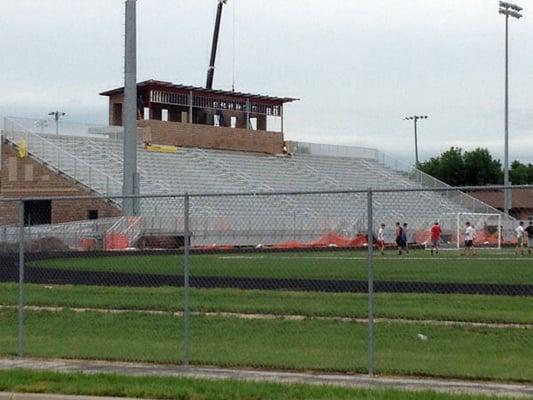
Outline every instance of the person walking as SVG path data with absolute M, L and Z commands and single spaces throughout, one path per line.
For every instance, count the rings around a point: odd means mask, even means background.
M 464 239 L 465 245 L 464 251 L 462 255 L 468 256 L 472 256 L 475 255 L 474 241 L 475 237 L 475 231 L 470 222 L 466 222 L 466 227 L 464 235 Z
M 531 255 L 533 246 L 533 221 L 529 221 L 529 224 L 527 228 L 525 228 L 525 232 L 527 233 L 528 245 L 527 244 L 528 250 L 528 255 Z
M 382 223 L 378 231 L 377 240 L 377 245 L 382 255 L 384 255 L 385 241 L 384 236 L 384 232 L 386 225 L 383 223 Z
M 439 222 L 435 222 L 431 229 L 431 255 L 433 256 L 434 252 L 434 250 L 437 255 L 439 252 L 439 247 L 441 238 L 442 230 L 439 224 Z
M 401 222 L 396 222 L 396 242 L 398 250 L 398 255 L 402 255 L 402 251 L 405 247 L 404 236 L 403 229 L 400 223 Z
M 523 226 L 525 222 L 521 221 L 520 221 L 519 225 L 515 228 L 515 234 L 517 241 L 515 252 L 516 255 L 524 255 L 524 248 L 525 230 Z
M 409 224 L 405 223 L 403 225 L 403 241 L 405 248 L 406 255 L 407 254 L 409 254 L 408 239 L 408 225 Z

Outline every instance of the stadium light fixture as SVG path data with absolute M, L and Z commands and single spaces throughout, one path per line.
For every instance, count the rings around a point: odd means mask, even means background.
M 509 175 L 509 73 L 508 62 L 509 56 L 508 45 L 509 17 L 519 20 L 522 16 L 521 12 L 523 8 L 515 4 L 501 1 L 499 3 L 499 14 L 505 15 L 505 101 L 504 124 L 504 131 L 505 129 L 504 138 L 505 145 L 504 154 L 504 186 L 510 186 Z M 504 211 L 508 216 L 511 205 L 510 190 L 504 190 Z
M 68 114 L 64 112 L 56 110 L 56 111 L 49 112 L 48 115 L 52 117 L 55 121 L 56 127 L 56 135 L 60 134 L 59 133 L 59 122 L 62 117 L 64 117 L 68 116 Z
M 412 115 L 414 116 L 409 116 L 402 118 L 405 120 L 410 120 L 414 121 L 414 128 L 415 148 L 415 167 L 418 168 L 419 166 L 418 146 L 417 129 L 417 124 L 418 120 L 422 119 L 426 119 L 429 117 L 426 115 Z
M 500 8 L 503 9 L 508 10 L 512 10 L 519 13 L 520 12 L 524 9 L 523 8 L 515 4 L 507 2 L 501 1 L 499 3 Z

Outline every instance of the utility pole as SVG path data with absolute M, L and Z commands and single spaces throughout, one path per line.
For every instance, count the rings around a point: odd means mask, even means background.
M 123 149 L 123 196 L 139 195 L 139 180 L 137 170 L 137 99 L 136 32 L 136 0 L 126 0 L 125 7 L 125 74 L 124 97 L 124 126 Z M 136 215 L 138 212 L 138 199 L 134 198 L 124 198 L 122 205 L 124 215 Z
M 426 119 L 429 117 L 426 115 L 422 116 L 414 115 L 413 116 L 409 116 L 404 118 L 404 120 L 412 120 L 414 123 L 414 130 L 415 150 L 415 168 L 418 168 L 420 164 L 419 162 L 418 147 L 417 127 L 417 123 L 419 119 Z
M 509 175 L 509 78 L 508 74 L 509 70 L 508 65 L 508 60 L 509 56 L 508 45 L 509 17 L 519 19 L 523 16 L 519 13 L 523 10 L 523 8 L 515 4 L 499 1 L 499 13 L 505 16 L 505 95 L 504 128 L 505 133 L 504 134 L 505 147 L 504 152 L 504 186 L 510 186 Z M 511 206 L 511 199 L 510 197 L 511 193 L 508 188 L 504 190 L 504 211 L 508 216 Z

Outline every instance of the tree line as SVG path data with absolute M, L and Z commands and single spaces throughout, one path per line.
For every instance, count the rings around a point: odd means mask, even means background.
M 419 169 L 424 172 L 452 186 L 472 186 L 498 184 L 503 184 L 503 169 L 502 164 L 499 159 L 495 159 L 487 148 L 477 148 L 471 151 L 464 151 L 458 147 L 452 147 L 439 155 L 419 164 Z M 515 159 L 512 163 L 509 170 L 510 181 L 515 185 L 526 184 L 533 184 L 533 164 L 529 163 L 525 164 Z

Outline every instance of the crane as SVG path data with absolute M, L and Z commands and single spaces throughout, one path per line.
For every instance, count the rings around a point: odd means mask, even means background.
M 206 86 L 207 89 L 212 89 L 214 75 L 216 55 L 220 28 L 221 19 L 222 15 L 223 5 L 227 3 L 227 0 L 218 0 L 217 12 L 216 17 L 214 30 L 211 50 L 210 63 L 208 68 Z

